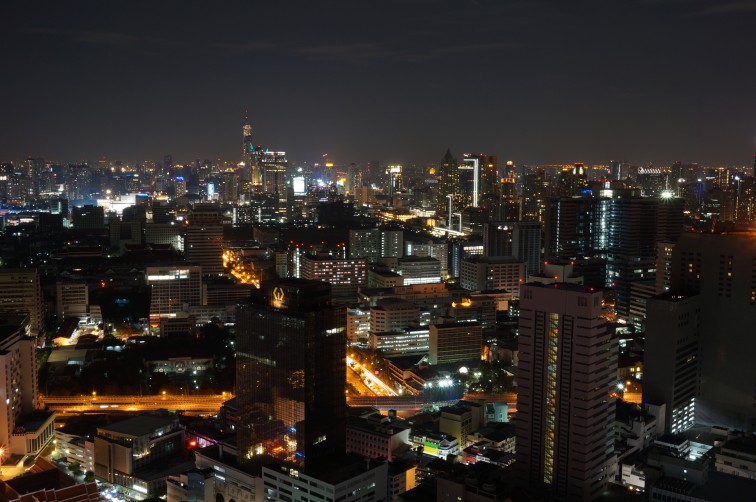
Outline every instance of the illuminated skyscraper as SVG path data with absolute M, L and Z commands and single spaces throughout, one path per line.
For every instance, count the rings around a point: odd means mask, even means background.
M 0 314 L 10 314 L 27 313 L 29 317 L 32 335 L 37 336 L 42 330 L 44 321 L 43 312 L 44 304 L 39 274 L 36 268 L 23 269 L 19 268 L 1 268 L 0 273 Z
M 266 150 L 263 152 L 258 152 L 258 163 L 259 169 L 262 173 L 263 191 L 274 195 L 278 198 L 280 206 L 285 210 L 288 195 L 287 190 L 286 178 L 288 166 L 285 152 L 281 151 L 270 151 Z
M 611 396 L 616 380 L 618 343 L 615 336 L 608 329 L 602 305 L 603 293 L 581 286 L 561 283 L 545 286 L 529 284 L 523 286 L 520 300 L 518 394 L 516 425 L 517 430 L 516 447 L 518 477 L 527 486 L 536 491 L 546 488 L 555 499 L 593 500 L 601 494 L 613 478 L 615 465 L 614 440 L 615 401 Z
M 299 279 L 280 279 L 265 282 L 251 303 L 239 307 L 237 313 L 237 397 L 240 413 L 238 436 L 239 461 L 244 462 L 258 455 L 266 454 L 295 465 L 306 471 L 320 460 L 345 451 L 346 402 L 345 398 L 346 308 L 331 305 L 331 288 L 329 283 Z
M 245 122 L 243 126 L 243 151 L 242 162 L 245 164 L 240 173 L 242 182 L 251 181 L 253 185 L 258 185 L 262 184 L 262 180 L 257 163 L 257 149 L 253 143 L 251 126 L 247 118 L 245 116 Z

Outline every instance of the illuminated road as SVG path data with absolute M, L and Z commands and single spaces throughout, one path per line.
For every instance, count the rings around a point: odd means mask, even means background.
M 62 415 L 92 412 L 118 411 L 129 412 L 150 411 L 160 409 L 166 409 L 199 414 L 217 414 L 223 402 L 234 397 L 228 393 L 216 395 L 170 395 L 140 396 L 136 395 L 116 396 L 87 395 L 75 396 L 39 396 L 40 406 Z
M 369 370 L 366 369 L 362 371 L 362 375 L 366 382 L 365 382 L 368 387 L 372 386 L 376 386 L 389 396 L 398 396 L 398 393 L 392 388 L 386 384 Z M 361 366 L 357 361 L 348 356 L 346 357 L 347 365 L 350 367 L 354 366 L 355 369 L 359 370 Z

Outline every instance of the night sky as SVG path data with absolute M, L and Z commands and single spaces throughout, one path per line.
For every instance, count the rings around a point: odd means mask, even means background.
M 159 160 L 169 152 L 176 162 L 219 157 L 237 162 L 241 155 L 241 123 L 248 108 L 257 144 L 287 151 L 291 161 L 316 161 L 325 153 L 338 162 L 438 162 L 446 151 L 482 151 L 521 163 L 573 162 L 606 163 L 611 159 L 667 164 L 675 160 L 721 165 L 749 165 L 756 147 L 756 1 L 723 0 L 571 1 L 440 0 L 264 1 L 228 2 L 155 2 L 6 2 L 0 11 L 2 77 L 0 81 L 0 161 L 36 156 L 67 161 L 96 159 Z

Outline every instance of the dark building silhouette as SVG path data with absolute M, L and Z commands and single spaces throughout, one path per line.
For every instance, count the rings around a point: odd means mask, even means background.
M 239 460 L 245 462 L 259 455 L 268 455 L 304 469 L 321 459 L 345 452 L 345 437 L 346 403 L 345 399 L 346 313 L 343 307 L 331 306 L 331 287 L 328 283 L 291 278 L 266 281 L 250 303 L 237 309 L 237 395 L 240 417 L 238 432 Z

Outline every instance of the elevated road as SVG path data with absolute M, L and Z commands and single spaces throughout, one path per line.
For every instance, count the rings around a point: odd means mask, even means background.
M 445 402 L 425 402 L 422 396 L 416 396 L 407 395 L 403 396 L 368 396 L 350 397 L 347 401 L 348 406 L 371 406 L 383 411 L 390 410 L 414 410 L 429 406 L 445 406 L 453 404 L 457 402 L 457 400 Z M 504 394 L 469 394 L 464 396 L 464 399 L 483 399 L 488 402 L 505 402 L 508 404 L 509 412 L 515 412 L 517 403 L 516 393 L 506 393 Z
M 234 397 L 228 393 L 214 395 L 179 395 L 167 394 L 148 396 L 130 395 L 108 396 L 99 395 L 61 396 L 48 396 L 40 395 L 39 402 L 40 406 L 61 415 L 98 412 L 136 412 L 166 409 L 185 412 L 192 414 L 217 414 L 223 402 Z

